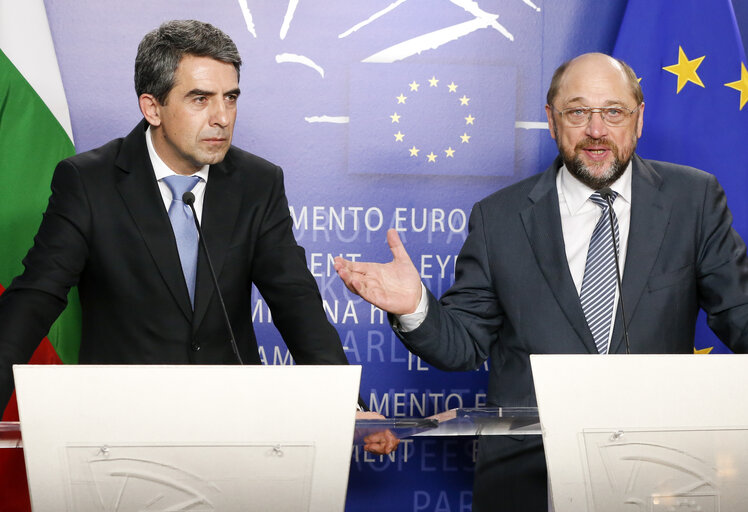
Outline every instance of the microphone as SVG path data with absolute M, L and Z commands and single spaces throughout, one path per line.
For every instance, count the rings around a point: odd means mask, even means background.
M 239 353 L 235 338 L 227 311 L 220 289 L 217 279 L 207 247 L 205 243 L 203 233 L 194 208 L 195 196 L 191 191 L 186 191 L 182 197 L 182 201 L 189 206 L 192 211 L 195 224 L 198 232 L 200 243 L 205 255 L 213 282 L 219 301 L 224 316 L 224 320 L 230 337 L 230 343 L 235 356 L 240 365 L 244 364 Z
M 630 348 L 626 318 L 624 306 L 623 293 L 618 254 L 618 247 L 615 241 L 616 240 L 613 219 L 613 208 L 612 204 L 614 196 L 612 191 L 608 186 L 597 191 L 601 195 L 608 205 L 609 221 L 613 245 L 616 271 L 617 282 L 619 293 L 619 302 L 621 307 L 625 346 L 627 355 L 630 355 Z

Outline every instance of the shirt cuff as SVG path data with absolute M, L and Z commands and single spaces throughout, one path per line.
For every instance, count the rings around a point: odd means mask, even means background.
M 415 330 L 422 324 L 426 317 L 428 312 L 428 292 L 423 282 L 421 285 L 421 299 L 415 311 L 411 314 L 399 315 L 395 315 L 395 320 L 399 326 L 399 330 L 402 332 L 409 332 Z

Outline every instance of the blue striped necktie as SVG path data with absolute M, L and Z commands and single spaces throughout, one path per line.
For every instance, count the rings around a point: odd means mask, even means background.
M 181 200 L 184 192 L 191 191 L 200 180 L 199 176 L 188 176 L 174 175 L 162 178 L 172 192 L 172 200 L 168 212 L 176 240 L 180 260 L 191 303 L 194 309 L 194 295 L 198 249 L 198 234 L 191 209 Z
M 594 229 L 589 246 L 580 297 L 582 308 L 599 353 L 604 354 L 608 352 L 617 281 L 615 260 L 608 216 L 608 204 L 598 192 L 594 192 L 589 199 L 602 209 L 602 213 Z M 619 246 L 619 228 L 617 218 L 612 210 L 616 252 Z M 618 195 L 613 191 L 613 202 Z

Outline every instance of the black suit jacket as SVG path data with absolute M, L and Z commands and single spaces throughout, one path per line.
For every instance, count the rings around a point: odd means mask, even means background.
M 434 366 L 449 370 L 469 370 L 491 358 L 487 405 L 536 406 L 529 354 L 560 353 L 597 353 L 568 267 L 563 240 L 555 175 L 562 162 L 557 160 L 547 171 L 501 190 L 477 203 L 471 215 L 470 232 L 458 258 L 455 283 L 439 301 L 430 295 L 428 317 L 416 331 L 399 334 L 408 348 Z M 622 287 L 632 353 L 693 353 L 696 316 L 700 308 L 706 310 L 710 327 L 735 352 L 748 352 L 748 267 L 745 244 L 731 227 L 731 218 L 723 191 L 713 176 L 691 168 L 633 157 L 631 221 Z M 547 510 L 545 466 L 539 438 L 482 438 L 476 473 L 474 500 L 475 510 Z M 620 307 L 611 342 L 611 353 L 625 353 Z
M 203 251 L 199 252 L 194 313 L 190 303 L 171 226 L 147 152 L 144 120 L 126 137 L 60 162 L 54 173 L 51 198 L 33 246 L 24 260 L 25 269 L 0 298 L 0 399 L 4 405 L 12 391 L 11 364 L 26 361 L 64 307 L 69 287 L 78 285 L 82 308 L 81 363 L 114 364 L 229 364 L 236 363 Z M 337 332 L 326 318 L 316 283 L 308 271 L 303 249 L 295 243 L 280 167 L 232 146 L 222 163 L 211 166 L 204 199 L 202 226 L 243 360 L 249 363 L 260 363 L 251 317 L 251 285 L 255 283 L 272 311 L 273 320 L 296 361 L 302 364 L 347 364 Z

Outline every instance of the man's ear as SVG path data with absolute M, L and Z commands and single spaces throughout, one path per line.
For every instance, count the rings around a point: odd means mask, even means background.
M 642 135 L 643 125 L 643 121 L 644 103 L 642 102 L 640 106 L 637 118 L 637 124 L 636 128 L 637 132 L 637 138 L 640 138 Z
M 157 99 L 151 94 L 143 93 L 139 98 L 139 105 L 141 112 L 148 123 L 152 126 L 161 126 L 160 114 L 161 106 Z
M 552 108 L 548 105 L 546 105 L 545 108 L 546 113 L 548 121 L 550 134 L 553 139 L 555 139 L 554 121 L 553 116 Z

